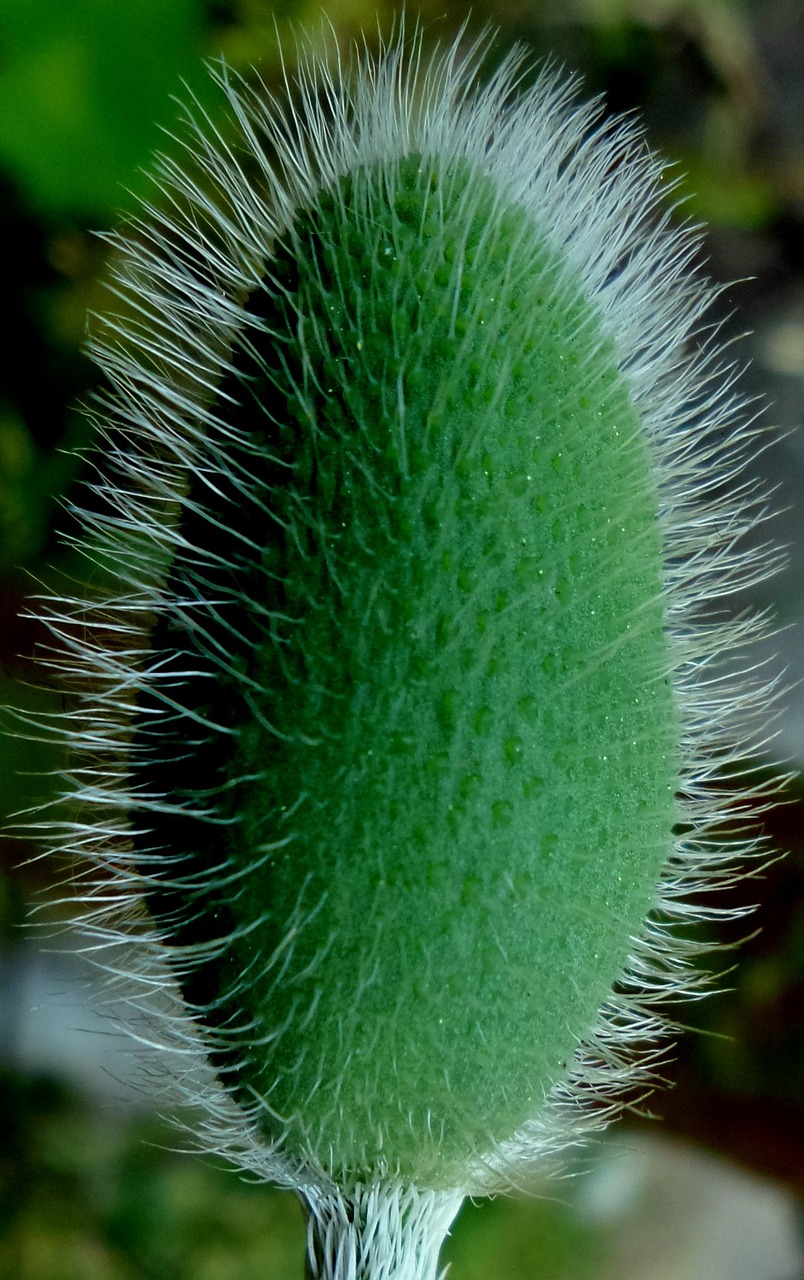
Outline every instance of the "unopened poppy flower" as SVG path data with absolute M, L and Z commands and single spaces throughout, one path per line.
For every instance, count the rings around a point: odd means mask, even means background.
M 199 1141 L 255 1175 L 299 1190 L 310 1211 L 309 1272 L 342 1280 L 433 1280 L 440 1243 L 463 1197 L 517 1184 L 613 1116 L 631 1090 L 644 1088 L 665 1029 L 662 1006 L 700 984 L 689 925 L 707 914 L 697 892 L 729 872 L 715 833 L 723 811 L 714 775 L 744 753 L 751 713 L 769 693 L 734 671 L 733 655 L 763 624 L 717 613 L 718 600 L 769 570 L 771 558 L 741 541 L 762 513 L 740 473 L 755 436 L 729 366 L 704 320 L 713 292 L 695 269 L 696 237 L 661 212 L 662 171 L 633 122 L 606 123 L 563 74 L 545 68 L 525 89 L 516 52 L 481 86 L 478 53 L 456 45 L 427 60 L 417 34 L 336 72 L 309 57 L 285 101 L 218 68 L 229 119 L 217 124 L 198 110 L 186 136 L 186 160 L 160 162 L 161 197 L 115 240 L 117 313 L 104 319 L 91 346 L 109 388 L 97 415 L 97 480 L 82 513 L 85 553 L 101 586 L 48 606 L 62 670 L 81 679 L 69 722 L 74 817 L 56 843 L 91 857 L 82 925 L 130 1003 L 130 1019 L 196 1115 Z

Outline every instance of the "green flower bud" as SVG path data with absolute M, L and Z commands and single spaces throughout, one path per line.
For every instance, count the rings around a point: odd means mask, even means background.
M 118 285 L 129 310 L 106 325 L 93 350 L 108 379 L 100 501 L 84 514 L 87 551 L 117 575 L 113 595 L 52 616 L 89 681 L 72 739 L 86 761 L 75 792 L 80 814 L 67 837 L 112 873 L 90 897 L 89 933 L 125 951 L 124 971 L 166 1024 L 163 1050 L 188 1098 L 206 1108 L 201 1140 L 258 1174 L 300 1188 L 311 1209 L 310 1268 L 326 1276 L 435 1276 L 438 1242 L 464 1194 L 498 1189 L 611 1115 L 625 1088 L 646 1076 L 645 1048 L 662 1030 L 656 1002 L 695 984 L 680 923 L 696 915 L 682 895 L 714 877 L 723 860 L 710 833 L 719 811 L 710 776 L 736 745 L 750 687 L 724 675 L 725 655 L 760 625 L 712 621 L 710 601 L 768 564 L 734 547 L 757 511 L 721 494 L 752 436 L 717 349 L 697 331 L 710 291 L 689 269 L 695 239 L 655 215 L 660 170 L 631 125 L 603 126 L 551 70 L 513 101 L 519 56 L 508 59 L 485 90 L 455 48 L 425 67 L 417 37 L 363 63 L 344 85 L 313 65 L 293 109 L 218 72 L 235 124 L 233 140 L 201 120 L 190 135 L 196 170 L 161 165 L 166 202 L 118 241 Z

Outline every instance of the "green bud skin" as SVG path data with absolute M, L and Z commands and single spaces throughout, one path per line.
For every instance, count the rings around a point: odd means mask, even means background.
M 182 851 L 157 874 L 147 905 L 180 948 L 201 949 L 181 981 L 185 996 L 213 1037 L 213 1064 L 238 1101 L 264 1100 L 266 1134 L 343 1182 L 365 1181 L 387 1172 L 422 1186 L 460 1185 L 462 1171 L 536 1115 L 628 960 L 630 939 L 653 904 L 676 820 L 679 720 L 669 679 L 656 482 L 638 416 L 594 307 L 528 216 L 468 163 L 412 156 L 355 170 L 297 215 L 247 304 L 249 320 L 214 406 L 243 443 L 230 450 L 231 474 L 191 488 L 167 594 L 216 601 L 183 636 L 168 615 L 153 628 L 151 645 L 178 677 L 170 695 L 176 713 L 152 725 L 159 698 L 143 704 L 136 732 L 151 761 L 138 776 L 180 810 L 153 814 L 142 842 Z

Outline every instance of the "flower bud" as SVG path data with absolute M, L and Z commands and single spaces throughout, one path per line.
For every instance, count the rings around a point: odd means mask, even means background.
M 86 548 L 117 580 L 103 598 L 52 616 L 88 681 L 71 739 L 84 758 L 71 837 L 110 873 L 89 897 L 89 933 L 125 950 L 126 965 L 165 1023 L 163 1057 L 185 1053 L 175 1073 L 190 1099 L 206 1107 L 202 1141 L 260 1175 L 300 1187 L 312 1208 L 311 1266 L 328 1275 L 434 1275 L 436 1253 L 409 1271 L 359 1260 L 370 1223 L 448 1223 L 463 1193 L 497 1189 L 611 1114 L 661 1028 L 655 1002 L 695 983 L 680 923 L 694 914 L 682 895 L 718 872 L 712 770 L 740 741 L 736 723 L 757 691 L 724 675 L 725 655 L 760 626 L 712 619 L 711 600 L 769 565 L 736 545 L 758 513 L 725 492 L 752 436 L 717 349 L 698 329 L 711 292 L 690 268 L 696 239 L 657 214 L 660 169 L 631 124 L 604 125 L 553 70 L 515 96 L 520 56 L 507 59 L 484 90 L 457 47 L 425 64 L 417 36 L 337 82 L 319 65 L 304 71 L 293 107 L 218 72 L 234 129 L 192 125 L 187 169 L 162 161 L 163 203 L 118 240 L 117 286 L 126 303 L 93 344 L 110 387 L 103 413 L 100 500 L 85 512 Z M 353 1271 L 326 1253 L 347 1229 L 356 1237 Z

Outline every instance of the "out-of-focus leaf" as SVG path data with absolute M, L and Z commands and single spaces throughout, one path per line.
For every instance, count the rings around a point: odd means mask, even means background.
M 747 231 L 762 230 L 778 212 L 778 197 L 770 181 L 759 172 L 712 164 L 708 158 L 685 153 L 680 159 L 678 192 L 683 202 L 684 214 L 713 226 L 729 227 Z
M 129 203 L 126 186 L 142 187 L 144 180 L 137 173 L 161 138 L 154 121 L 171 119 L 170 95 L 181 91 L 181 77 L 202 90 L 208 80 L 201 64 L 202 17 L 200 0 L 4 0 L 0 8 L 0 158 L 26 190 L 32 203 L 44 213 L 103 217 Z

